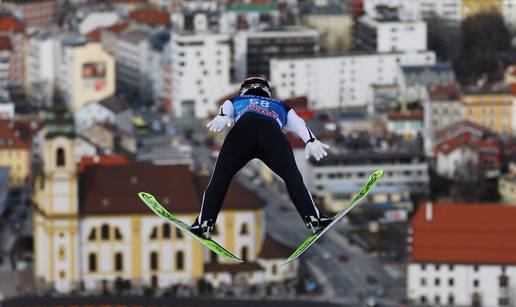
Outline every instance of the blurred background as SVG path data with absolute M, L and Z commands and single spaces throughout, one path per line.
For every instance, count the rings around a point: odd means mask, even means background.
M 2 0 L 0 10 L 0 306 L 268 306 L 516 306 L 516 0 Z M 318 162 L 304 159 L 304 142 L 289 134 L 298 166 L 317 204 L 330 215 L 342 209 L 374 169 L 385 169 L 384 177 L 366 199 L 304 255 L 287 266 L 279 265 L 309 234 L 287 195 L 283 182 L 258 160 L 253 160 L 235 176 L 215 228 L 214 239 L 247 262 L 240 264 L 227 263 L 159 218 L 140 202 L 136 192 L 148 191 L 186 222 L 193 222 L 225 134 L 211 134 L 204 127 L 223 101 L 237 94 L 240 82 L 250 75 L 269 78 L 275 94 L 305 119 L 318 138 L 331 145 L 329 156 Z

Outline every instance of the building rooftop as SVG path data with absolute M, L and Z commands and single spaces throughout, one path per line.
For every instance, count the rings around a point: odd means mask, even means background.
M 423 112 L 421 111 L 415 111 L 417 112 L 404 113 L 396 112 L 392 112 L 387 115 L 388 120 L 391 121 L 422 121 L 423 119 Z
M 169 13 L 165 11 L 147 8 L 143 9 L 138 9 L 134 10 L 129 13 L 129 19 L 130 19 L 136 22 L 150 25 L 155 26 L 163 26 L 167 27 L 171 26 L 171 22 Z
M 345 4 L 343 1 L 331 0 L 310 0 L 306 1 L 300 3 L 300 10 L 302 14 L 309 15 L 350 15 Z
M 119 33 L 118 39 L 123 40 L 133 44 L 137 44 L 141 42 L 142 41 L 147 40 L 149 35 L 146 31 L 139 29 L 133 29 L 129 28 Z
M 25 24 L 20 20 L 12 16 L 8 15 L 1 14 L 0 17 L 0 32 L 22 31 L 25 31 Z
M 435 101 L 459 101 L 460 92 L 459 91 L 459 86 L 456 84 L 451 84 L 447 85 L 439 85 L 428 89 L 428 93 L 430 98 L 430 100 Z
M 511 87 L 504 84 L 498 84 L 494 85 L 479 87 L 466 87 L 462 88 L 461 93 L 462 91 L 462 95 L 508 95 L 506 94 L 512 95 L 512 91 Z
M 87 156 L 83 156 L 80 161 L 77 165 L 77 172 L 82 173 L 87 167 L 95 165 L 125 165 L 129 164 L 129 160 L 125 157 L 121 155 L 102 155 L 97 157 Z
M 418 209 L 411 222 L 413 230 L 412 253 L 411 257 L 413 262 L 455 263 L 468 264 L 516 264 L 516 222 L 516 207 L 491 204 L 438 203 L 432 205 L 422 204 Z
M 29 149 L 31 145 L 30 139 L 26 138 L 22 138 L 22 134 L 19 129 L 18 125 L 14 122 L 10 120 L 0 120 L 0 149 L 8 149 L 13 148 L 20 149 Z
M 113 95 L 98 102 L 102 105 L 113 112 L 116 113 L 122 112 L 126 110 L 130 107 L 128 102 L 125 100 L 117 96 Z
M 264 241 L 262 248 L 257 258 L 264 259 L 285 259 L 293 252 L 292 248 L 275 239 L 271 236 L 267 234 Z

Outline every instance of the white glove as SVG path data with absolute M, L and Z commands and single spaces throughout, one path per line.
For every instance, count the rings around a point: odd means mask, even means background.
M 330 148 L 330 146 L 319 141 L 319 140 L 315 140 L 312 142 L 308 142 L 305 147 L 305 158 L 308 159 L 312 156 L 318 161 L 322 158 L 327 155 L 326 149 Z
M 224 115 L 226 116 L 217 115 L 216 117 L 207 124 L 207 127 L 210 131 L 215 132 L 221 132 L 225 127 L 229 127 L 233 124 L 233 120 L 230 116 Z

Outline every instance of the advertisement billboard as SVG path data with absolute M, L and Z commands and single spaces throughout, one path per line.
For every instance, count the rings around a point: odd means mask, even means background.
M 105 62 L 87 62 L 82 64 L 82 72 L 83 86 L 85 90 L 99 91 L 103 90 L 106 86 L 106 70 L 107 66 Z

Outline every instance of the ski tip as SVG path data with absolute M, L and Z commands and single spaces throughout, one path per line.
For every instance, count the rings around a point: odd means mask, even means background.
M 138 192 L 138 196 L 140 197 L 151 196 L 151 194 L 146 192 Z

